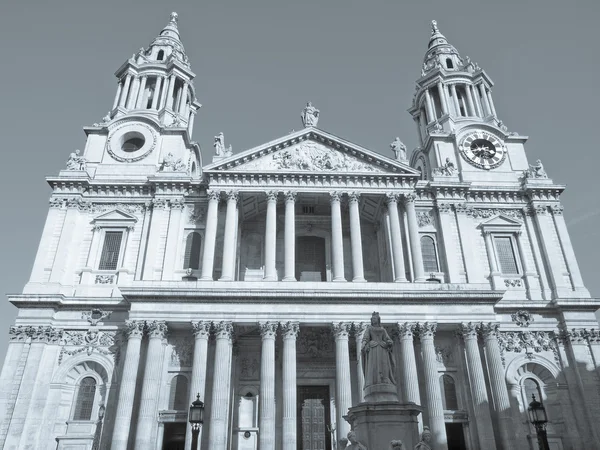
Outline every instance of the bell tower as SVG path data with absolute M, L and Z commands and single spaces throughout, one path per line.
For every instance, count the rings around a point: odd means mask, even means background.
M 527 138 L 510 132 L 498 117 L 492 95 L 493 82 L 484 70 L 467 56 L 464 60 L 457 50 L 440 31 L 434 19 L 428 45 L 424 58 L 420 77 L 416 83 L 416 88 L 410 112 L 418 128 L 419 147 L 412 155 L 411 164 L 422 172 L 423 178 L 450 177 L 464 181 L 499 182 L 516 181 L 528 167 L 523 145 Z
M 147 48 L 141 48 L 116 71 L 117 87 L 112 107 L 102 121 L 84 129 L 88 137 L 85 150 L 82 156 L 86 163 L 88 175 L 94 178 L 145 177 L 154 175 L 158 172 L 172 172 L 180 175 L 199 176 L 201 168 L 200 146 L 191 140 L 195 116 L 201 105 L 197 100 L 193 80 L 195 75 L 192 71 L 180 37 L 177 13 L 172 12 L 168 23 Z

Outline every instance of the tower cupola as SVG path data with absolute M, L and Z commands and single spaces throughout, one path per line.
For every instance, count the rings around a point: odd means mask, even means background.
M 409 111 L 417 124 L 421 146 L 425 145 L 430 134 L 453 133 L 465 126 L 475 123 L 486 123 L 495 126 L 503 126 L 497 117 L 491 93 L 492 81 L 482 69 L 467 56 L 464 60 L 456 49 L 440 31 L 434 19 L 428 46 L 424 58 L 420 77 L 417 81 L 413 103 Z
M 192 81 L 195 75 L 192 71 L 180 37 L 177 13 L 172 12 L 168 23 L 147 48 L 141 48 L 118 69 L 115 74 L 118 80 L 117 90 L 112 109 L 106 119 L 139 116 L 151 117 L 158 121 L 163 127 L 187 128 L 191 136 L 194 117 L 201 105 L 197 101 Z

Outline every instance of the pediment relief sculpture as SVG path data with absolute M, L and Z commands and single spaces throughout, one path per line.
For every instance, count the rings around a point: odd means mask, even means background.
M 235 170 L 258 170 L 277 171 L 281 170 L 298 171 L 323 172 L 369 172 L 384 173 L 382 169 L 357 158 L 332 149 L 322 144 L 312 141 L 305 141 L 288 148 L 271 154 L 239 166 Z

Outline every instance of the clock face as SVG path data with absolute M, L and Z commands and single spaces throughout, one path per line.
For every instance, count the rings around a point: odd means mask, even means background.
M 469 134 L 464 137 L 460 144 L 460 152 L 465 159 L 471 164 L 479 168 L 488 170 L 500 166 L 504 161 L 506 157 L 506 150 L 498 138 L 491 134 L 484 131 L 477 131 Z

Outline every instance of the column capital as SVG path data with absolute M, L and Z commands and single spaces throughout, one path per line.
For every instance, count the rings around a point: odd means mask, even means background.
M 445 203 L 437 203 L 438 210 L 440 214 L 451 213 L 452 211 L 452 205 L 451 203 L 447 203 L 443 202 Z
M 192 332 L 196 338 L 208 339 L 210 335 L 211 325 L 211 321 L 197 321 L 191 323 Z
M 360 200 L 361 193 L 355 191 L 352 191 L 348 193 L 349 202 L 352 204 L 353 203 L 358 203 Z
M 347 339 L 349 335 L 350 327 L 351 324 L 347 322 L 340 322 L 338 323 L 332 323 L 332 328 L 334 336 L 336 340 L 341 339 Z
M 294 339 L 294 340 L 298 337 L 299 333 L 299 322 L 295 321 L 290 321 L 286 322 L 281 322 L 280 324 L 282 335 L 284 340 L 289 339 Z
M 437 328 L 437 323 L 431 322 L 425 322 L 417 324 L 416 328 L 418 335 L 421 340 L 426 339 L 433 339 Z
M 210 200 L 215 201 L 219 201 L 221 197 L 221 192 L 216 190 L 207 190 L 206 192 L 209 199 Z
M 482 323 L 480 326 L 480 331 L 484 339 L 484 342 L 487 342 L 489 340 L 498 340 L 499 327 L 500 327 L 499 323 L 494 323 L 490 322 L 488 323 Z
M 279 192 L 277 191 L 267 191 L 265 192 L 267 199 L 267 201 L 270 202 L 277 202 Z
M 407 193 L 406 192 L 403 196 L 404 198 L 404 202 L 407 204 L 414 203 L 417 197 L 417 196 L 415 193 L 411 192 Z
M 228 201 L 234 200 L 236 204 L 239 200 L 239 192 L 234 190 L 231 190 L 226 192 L 226 196 Z
M 144 322 L 142 321 L 130 320 L 126 320 L 125 325 L 125 333 L 128 339 L 135 338 L 142 338 L 144 329 Z
M 416 323 L 412 322 L 397 322 L 398 336 L 399 340 L 413 340 L 415 332 L 418 332 L 418 327 Z
M 365 331 L 367 327 L 367 323 L 365 322 L 356 322 L 352 323 L 352 326 L 354 333 L 357 338 L 360 336 L 362 339 L 362 335 Z
M 558 215 L 562 216 L 563 214 L 564 208 L 562 205 L 558 204 L 554 204 L 550 206 L 551 211 L 553 215 Z
M 459 324 L 457 332 L 465 341 L 474 339 L 477 340 L 478 328 L 478 324 L 471 322 L 466 323 L 462 322 L 464 323 Z
M 331 203 L 338 202 L 338 204 L 341 200 L 341 197 L 342 193 L 338 191 L 331 191 L 333 192 L 329 192 L 330 196 L 330 201 Z
M 385 202 L 388 207 L 390 203 L 394 203 L 396 204 L 398 203 L 399 195 L 398 193 L 389 192 L 385 194 Z
M 152 321 L 146 323 L 147 332 L 150 338 L 159 338 L 161 339 L 167 336 L 168 330 L 167 326 L 165 321 Z
M 268 339 L 275 339 L 276 337 L 278 326 L 278 322 L 259 322 L 259 327 L 261 336 L 263 340 Z
M 228 321 L 222 321 L 214 324 L 215 335 L 217 339 L 225 339 L 232 340 L 234 332 L 232 322 Z
M 291 202 L 295 202 L 297 198 L 297 192 L 293 191 L 287 191 L 285 192 L 284 193 L 285 201 L 286 203 Z

